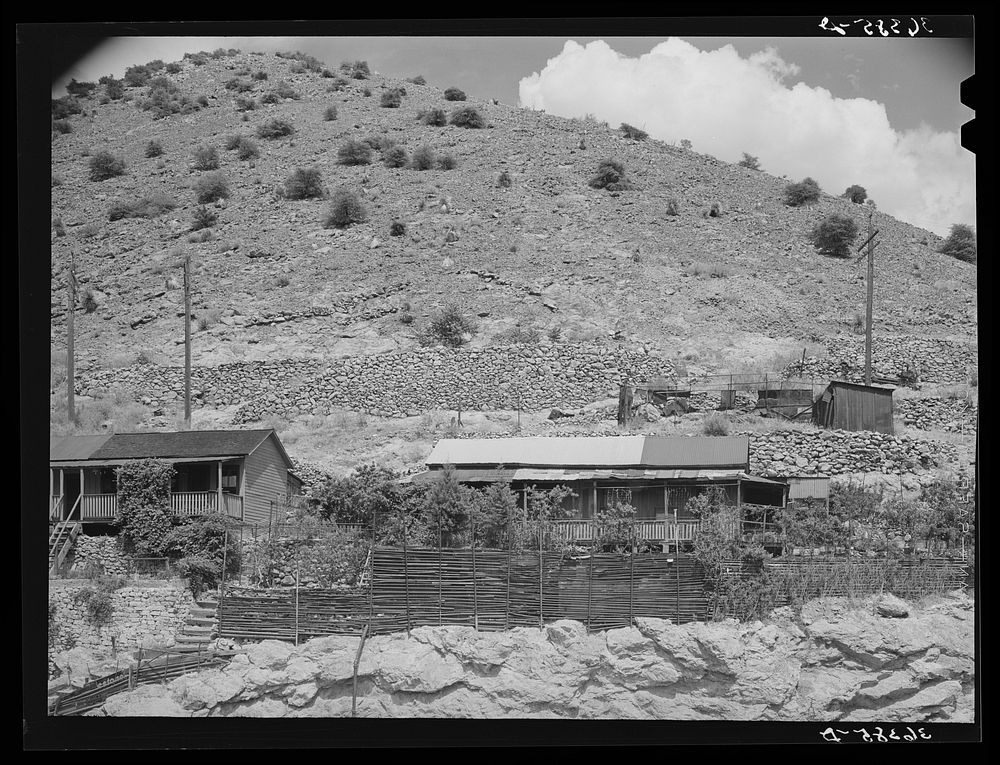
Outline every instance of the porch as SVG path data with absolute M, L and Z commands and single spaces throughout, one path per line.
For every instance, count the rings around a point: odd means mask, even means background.
M 67 495 L 50 496 L 50 510 L 49 517 L 51 521 L 70 520 L 95 523 L 108 523 L 113 521 L 117 514 L 117 493 L 96 493 L 94 494 L 78 494 L 70 508 L 66 507 Z M 221 513 L 234 519 L 243 519 L 243 497 L 228 492 L 208 491 L 189 491 L 187 492 L 171 492 L 170 497 L 171 513 L 176 516 L 191 516 Z

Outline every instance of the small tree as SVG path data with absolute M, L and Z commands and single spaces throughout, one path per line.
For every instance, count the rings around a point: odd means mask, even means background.
M 452 112 L 450 120 L 450 124 L 461 127 L 476 129 L 481 129 L 486 127 L 486 122 L 478 110 L 470 106 L 465 107 L 461 107 Z
M 478 492 L 475 507 L 476 541 L 481 547 L 489 549 L 520 549 L 524 539 L 523 530 L 527 519 L 524 509 L 509 484 L 502 482 L 491 483 L 483 492 Z
M 865 188 L 855 184 L 847 188 L 842 197 L 849 199 L 852 203 L 859 204 L 863 204 L 867 198 L 867 193 Z
M 316 198 L 322 197 L 324 193 L 320 171 L 316 168 L 304 169 L 298 167 L 286 181 L 284 187 L 284 194 L 286 198 L 296 200 Z
M 440 472 L 435 481 L 431 482 L 427 489 L 423 514 L 426 523 L 429 539 L 434 546 L 450 547 L 460 545 L 464 540 L 464 533 L 467 529 L 471 502 L 468 489 L 459 483 L 451 466 L 447 464 Z
M 230 197 L 230 191 L 225 176 L 218 172 L 214 172 L 205 175 L 198 179 L 193 187 L 197 203 L 204 204 L 217 201 L 226 198 Z
M 858 234 L 858 227 L 854 219 L 848 216 L 837 214 L 832 214 L 825 219 L 812 231 L 810 236 L 813 244 L 823 253 L 839 257 L 847 257 L 850 253 L 850 248 Z
M 632 184 L 625 176 L 625 170 L 623 164 L 613 159 L 605 159 L 599 163 L 596 175 L 589 181 L 589 185 L 594 188 L 616 191 L 626 190 L 632 188 Z
M 975 233 L 971 226 L 964 224 L 953 224 L 951 228 L 950 234 L 941 247 L 940 252 L 966 262 L 975 263 L 977 259 L 977 242 Z
M 756 157 L 744 152 L 742 160 L 738 164 L 742 167 L 753 170 L 761 170 L 758 157 Z
M 791 206 L 799 206 L 817 201 L 819 198 L 821 190 L 817 182 L 808 177 L 799 182 L 790 184 L 785 188 L 785 204 Z
M 458 305 L 454 303 L 449 303 L 433 316 L 419 339 L 422 345 L 443 345 L 453 347 L 458 347 L 464 344 L 477 330 L 476 324 L 470 317 L 466 316 Z
M 93 181 L 101 181 L 123 175 L 126 167 L 124 160 L 106 151 L 101 151 L 91 157 L 89 162 L 90 178 Z
M 449 101 L 466 101 L 466 94 L 461 90 L 456 87 L 449 87 L 444 92 L 445 99 Z
M 117 513 L 115 524 L 119 527 L 121 543 L 126 551 L 139 557 L 160 557 L 163 553 L 165 539 L 171 528 L 170 490 L 175 471 L 170 463 L 158 460 L 147 459 L 127 463 L 116 470 L 117 492 Z
M 366 221 L 368 216 L 367 210 L 356 193 L 342 188 L 334 194 L 331 203 L 331 207 L 324 224 L 325 228 L 342 228 L 352 224 Z
M 595 540 L 597 548 L 608 552 L 622 553 L 631 549 L 636 543 L 634 531 L 636 516 L 636 509 L 631 503 L 630 492 L 626 492 L 624 496 L 615 496 L 611 502 L 596 512 L 595 521 L 599 532 Z
M 372 149 L 367 143 L 355 140 L 350 140 L 341 146 L 338 151 L 338 163 L 345 165 L 366 165 L 371 163 L 372 155 Z

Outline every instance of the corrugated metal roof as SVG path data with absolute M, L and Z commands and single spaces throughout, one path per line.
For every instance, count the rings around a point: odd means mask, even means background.
M 109 434 L 102 435 L 66 436 L 56 436 L 50 437 L 50 461 L 81 460 L 86 460 L 110 438 Z
M 191 460 L 215 457 L 236 457 L 250 455 L 274 430 L 222 430 L 130 433 L 99 436 L 67 436 L 56 443 L 55 439 L 50 440 L 50 457 L 51 461 L 111 462 L 124 460 L 148 458 L 183 460 Z M 291 463 L 276 436 L 275 440 L 289 467 Z
M 457 481 L 464 483 L 481 483 L 508 482 L 514 479 L 515 470 L 481 469 L 457 469 L 453 471 Z M 414 483 L 419 484 L 434 481 L 442 474 L 442 470 L 428 470 L 403 478 L 401 483 Z
M 782 486 L 783 482 L 753 476 L 738 470 L 632 469 L 596 469 L 588 470 L 553 468 L 519 468 L 515 469 L 454 469 L 453 474 L 458 481 L 464 483 L 519 482 L 541 481 L 546 482 L 568 482 L 598 480 L 668 480 L 741 481 Z M 421 472 L 403 479 L 405 483 L 425 483 L 436 480 L 443 472 L 439 469 Z
M 614 436 L 610 437 L 567 437 L 488 439 L 444 439 L 438 442 L 425 463 L 429 466 L 451 465 L 457 466 L 592 467 L 650 467 L 654 468 L 747 467 L 749 444 L 748 437 L 695 437 Z

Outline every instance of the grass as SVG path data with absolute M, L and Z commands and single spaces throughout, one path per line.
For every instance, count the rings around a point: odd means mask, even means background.
M 151 219 L 159 216 L 176 208 L 177 204 L 175 200 L 167 194 L 161 192 L 145 197 L 133 202 L 120 201 L 113 204 L 109 211 L 108 219 L 114 221 L 124 218 L 142 218 Z

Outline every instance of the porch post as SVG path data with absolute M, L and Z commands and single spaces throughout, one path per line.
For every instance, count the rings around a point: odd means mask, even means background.
M 241 500 L 241 522 L 245 521 L 245 497 L 246 471 L 245 464 L 246 466 L 245 458 L 239 462 L 239 492 Z
M 217 464 L 217 512 L 224 513 L 222 497 L 222 462 L 220 459 Z
M 65 468 L 59 468 L 59 484 L 60 498 L 61 496 L 59 519 L 61 521 L 65 519 L 65 515 L 67 511 L 65 497 L 64 481 L 65 477 Z
M 85 494 L 85 487 L 84 468 L 80 467 L 80 519 L 82 522 L 83 510 L 83 497 Z
M 591 513 L 590 515 L 591 519 L 595 519 L 598 511 L 598 495 L 597 482 L 595 479 L 592 483 L 592 502 Z
M 669 504 L 669 491 L 666 482 L 663 487 L 664 505 L 663 534 L 662 538 L 665 544 L 668 540 L 667 529 L 668 524 Z

